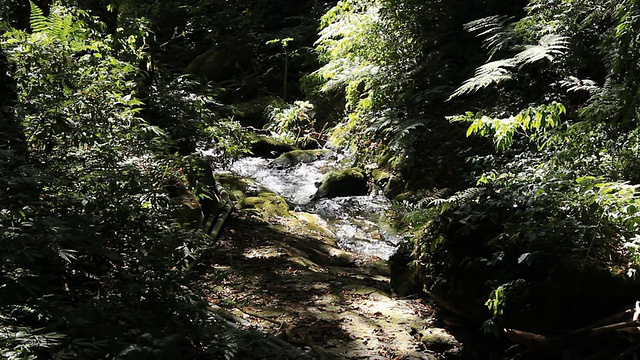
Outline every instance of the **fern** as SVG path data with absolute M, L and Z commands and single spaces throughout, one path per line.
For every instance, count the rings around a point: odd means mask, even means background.
M 594 121 L 604 121 L 608 119 L 617 119 L 623 112 L 624 101 L 622 100 L 627 87 L 623 84 L 617 84 L 610 77 L 601 88 L 594 86 L 589 88 L 590 93 L 592 95 L 588 102 L 588 104 L 579 111 L 579 115 L 583 118 Z
M 539 40 L 537 45 L 527 45 L 524 50 L 515 55 L 514 57 L 490 62 L 478 67 L 473 77 L 465 81 L 449 98 L 450 99 L 466 94 L 474 92 L 487 87 L 493 84 L 497 84 L 504 81 L 512 78 L 512 69 L 516 67 L 521 67 L 547 58 L 551 63 L 558 56 L 564 54 L 568 43 L 567 37 L 555 34 L 546 34 Z
M 80 35 L 74 30 L 81 29 L 74 25 L 73 16 L 66 11 L 63 7 L 57 6 L 53 7 L 49 16 L 45 16 L 43 11 L 34 3 L 30 1 L 31 10 L 30 17 L 30 26 L 34 33 L 44 33 L 54 38 L 65 40 L 74 35 Z M 87 14 L 81 11 L 78 11 L 79 14 Z
M 562 55 L 567 48 L 568 41 L 567 37 L 555 34 L 547 34 L 540 39 L 537 45 L 532 45 L 526 46 L 524 50 L 517 54 L 514 58 L 517 63 L 521 66 L 539 61 L 547 58 L 549 61 L 553 62 L 556 56 Z
M 510 59 L 493 61 L 479 67 L 476 71 L 473 77 L 467 80 L 451 95 L 449 99 L 479 90 L 512 78 L 511 69 L 517 65 L 516 60 L 512 58 Z
M 574 92 L 585 91 L 591 94 L 593 94 L 597 92 L 599 88 L 593 80 L 587 79 L 580 79 L 574 76 L 568 76 L 567 78 L 559 82 L 559 86 L 560 85 L 565 88 L 570 92 Z
M 483 47 L 489 50 L 489 60 L 499 51 L 508 48 L 510 43 L 514 42 L 514 37 L 512 32 L 513 24 L 513 17 L 509 16 L 490 16 L 473 21 L 472 21 L 464 25 L 465 30 L 471 32 L 475 32 L 479 31 L 478 36 L 484 36 Z
M 49 17 L 50 27 L 49 31 L 53 37 L 60 39 L 66 39 L 72 35 L 74 31 L 74 24 L 72 16 L 70 14 L 63 12 L 63 8 L 57 7 L 52 10 L 52 11 Z
M 451 190 L 447 188 L 444 188 L 440 189 L 436 189 L 432 195 L 425 197 L 418 202 L 417 205 L 419 207 L 423 207 L 428 206 L 434 201 L 438 199 L 442 199 L 445 195 L 449 193 Z
M 461 191 L 457 192 L 451 196 L 445 198 L 434 196 L 438 194 L 437 193 L 433 196 L 431 201 L 429 201 L 428 206 L 433 207 L 439 207 L 441 212 L 443 212 L 447 210 L 455 207 L 477 196 L 484 188 L 472 187 Z
M 30 26 L 34 33 L 46 32 L 51 28 L 51 24 L 48 18 L 44 14 L 42 10 L 34 3 L 30 1 L 31 12 L 30 15 Z

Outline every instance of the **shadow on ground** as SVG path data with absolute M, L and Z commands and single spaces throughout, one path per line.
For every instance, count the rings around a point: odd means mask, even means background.
M 459 358 L 460 344 L 446 330 L 433 326 L 433 309 L 426 301 L 418 299 L 399 299 L 392 297 L 386 264 L 381 260 L 348 253 L 335 247 L 329 234 L 311 236 L 303 234 L 283 218 L 264 220 L 248 212 L 239 212 L 230 220 L 224 233 L 204 265 L 203 278 L 210 286 L 209 298 L 212 304 L 231 312 L 259 330 L 271 334 L 313 354 L 315 358 L 336 359 L 428 359 Z

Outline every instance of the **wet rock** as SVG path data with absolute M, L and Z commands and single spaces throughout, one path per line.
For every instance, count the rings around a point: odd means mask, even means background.
M 253 155 L 257 157 L 272 158 L 276 158 L 284 153 L 288 152 L 299 149 L 296 146 L 290 145 L 280 141 L 274 139 L 267 136 L 254 136 L 251 143 L 251 151 Z
M 424 276 L 422 268 L 416 264 L 406 250 L 400 248 L 389 260 L 391 286 L 399 297 L 405 297 L 411 295 L 423 293 L 423 288 Z
M 378 169 L 373 169 L 371 172 L 371 180 L 378 188 L 382 189 L 385 195 L 390 198 L 394 197 L 401 193 L 402 189 L 402 182 L 395 177 L 391 174 L 385 171 Z
M 312 214 L 304 212 L 291 212 L 292 217 L 288 219 L 286 225 L 289 230 L 301 236 L 310 236 L 323 237 L 327 239 L 333 239 L 334 235 L 329 229 L 329 226 L 326 221 L 316 214 Z M 335 241 L 331 241 L 331 244 L 335 246 Z
M 271 162 L 270 166 L 277 168 L 288 168 L 303 163 L 310 163 L 317 160 L 322 159 L 327 159 L 334 153 L 330 150 L 324 149 L 319 149 L 317 150 L 296 150 L 284 153 L 275 159 Z
M 266 192 L 261 192 L 256 196 L 250 196 L 242 198 L 237 205 L 241 209 L 255 209 L 261 212 L 266 218 L 277 216 L 289 216 L 289 206 L 283 198 L 274 193 L 264 191 Z
M 323 198 L 329 198 L 343 196 L 352 196 L 365 195 L 369 193 L 368 184 L 368 180 L 364 172 L 358 168 L 348 168 L 344 170 L 337 170 L 331 171 L 324 176 L 319 185 L 316 193 L 312 197 L 313 200 Z

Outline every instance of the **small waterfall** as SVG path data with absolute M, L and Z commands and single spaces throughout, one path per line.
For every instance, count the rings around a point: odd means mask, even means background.
M 365 255 L 376 256 L 386 260 L 394 253 L 402 237 L 396 233 L 388 221 L 391 211 L 391 205 L 388 199 L 380 195 L 353 196 L 347 197 L 325 198 L 314 201 L 309 200 L 317 189 L 315 185 L 322 177 L 323 173 L 333 168 L 335 160 L 320 159 L 307 163 L 301 163 L 290 167 L 282 168 L 271 166 L 271 160 L 262 158 L 248 157 L 236 161 L 231 167 L 231 171 L 241 176 L 251 178 L 272 191 L 280 195 L 293 205 L 296 211 L 302 211 L 319 215 L 329 225 L 329 229 L 336 235 L 338 245 L 348 251 Z

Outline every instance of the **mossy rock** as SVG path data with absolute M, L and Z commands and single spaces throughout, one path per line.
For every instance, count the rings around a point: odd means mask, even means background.
M 236 199 L 241 199 L 245 197 L 245 193 L 247 193 L 249 187 L 256 186 L 254 181 L 250 179 L 240 177 L 234 174 L 230 173 L 220 173 L 216 175 L 216 180 Z
M 265 191 L 260 193 L 256 196 L 250 196 L 242 198 L 237 205 L 241 209 L 255 209 L 261 212 L 266 217 L 280 217 L 289 216 L 289 206 L 285 199 L 274 193 Z
M 313 138 L 305 136 L 306 137 L 300 138 L 296 144 L 299 148 L 300 148 L 304 150 L 316 150 L 321 148 L 322 147 L 319 141 Z
M 257 157 L 272 158 L 276 158 L 284 153 L 299 149 L 295 146 L 276 140 L 267 136 L 263 136 L 255 135 L 251 142 L 251 151 L 253 155 Z
M 363 170 L 358 168 L 348 168 L 343 170 L 337 170 L 331 171 L 324 176 L 320 183 L 317 192 L 311 197 L 313 199 L 339 197 L 342 196 L 350 196 L 367 195 L 369 191 L 368 186 L 368 180 Z
M 277 158 L 272 161 L 270 165 L 277 168 L 287 168 L 295 166 L 304 163 L 310 163 L 317 160 L 323 159 L 327 159 L 334 153 L 330 150 L 324 149 L 319 149 L 317 150 L 296 150 L 284 153 Z
M 429 296 L 443 308 L 478 323 L 487 320 L 491 315 L 485 303 L 491 296 L 491 290 L 502 284 L 504 295 L 501 300 L 502 312 L 499 319 L 501 327 L 520 329 L 537 333 L 543 333 L 552 329 L 573 329 L 585 326 L 614 313 L 634 302 L 640 297 L 640 281 L 631 279 L 622 275 L 611 274 L 609 270 L 580 262 L 573 262 L 565 257 L 543 252 L 536 252 L 520 263 L 516 259 L 503 261 L 498 265 L 489 265 L 483 257 L 457 257 L 458 261 L 449 260 L 450 264 L 438 278 L 427 273 L 427 279 L 433 279 L 427 283 Z M 495 280 L 501 273 L 505 274 L 499 282 Z M 439 257 L 434 260 L 442 262 Z
M 286 224 L 287 229 L 303 237 L 323 237 L 327 241 L 331 241 L 331 245 L 335 245 L 335 235 L 329 230 L 328 225 L 319 215 L 303 212 L 291 212 L 292 217 L 290 218 Z
M 438 353 L 447 352 L 455 353 L 455 350 L 462 345 L 457 341 L 455 337 L 450 334 L 443 329 L 439 328 L 429 328 L 421 332 L 421 342 L 430 350 Z
M 410 254 L 407 250 L 399 249 L 389 260 L 391 286 L 399 297 L 404 297 L 423 293 L 424 275 L 423 269 L 412 259 Z
M 402 181 L 393 176 L 392 174 L 382 170 L 378 169 L 373 169 L 370 174 L 371 182 L 384 192 L 385 196 L 392 198 L 400 194 L 403 189 L 403 185 Z
M 379 169 L 373 169 L 371 172 L 371 178 L 372 182 L 378 186 L 383 187 L 389 182 L 392 177 L 393 176 L 389 173 Z

